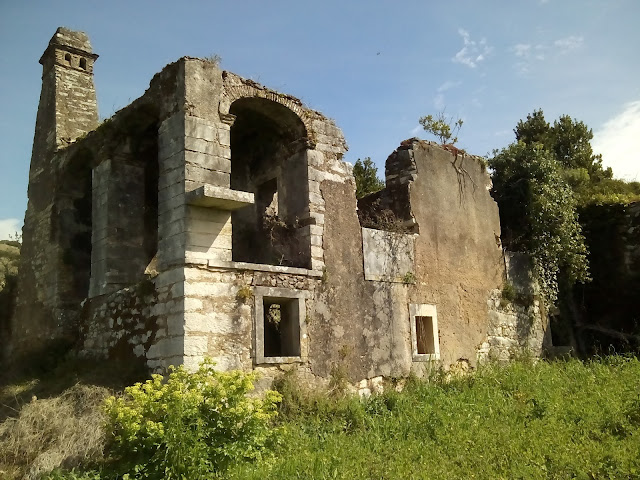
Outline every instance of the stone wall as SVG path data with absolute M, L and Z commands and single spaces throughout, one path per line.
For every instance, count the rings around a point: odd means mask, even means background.
M 154 345 L 166 327 L 165 322 L 159 321 L 156 311 L 157 294 L 153 281 L 147 280 L 100 297 L 86 304 L 80 331 L 81 351 L 83 355 L 99 358 L 104 358 L 128 361 L 139 361 L 142 365 L 146 365 L 150 348 Z
M 465 359 L 472 367 L 476 361 L 476 351 L 486 337 L 488 329 L 487 300 L 493 291 L 501 288 L 504 277 L 504 264 L 500 242 L 500 225 L 497 205 L 489 193 L 491 182 L 482 160 L 476 157 L 455 155 L 432 143 L 414 141 L 402 148 L 411 149 L 414 159 L 416 180 L 411 181 L 409 176 L 411 205 L 420 234 L 416 242 L 416 284 L 411 296 L 412 303 L 437 305 L 441 359 L 445 367 Z
M 43 348 L 49 342 L 62 339 L 72 343 L 77 319 L 77 305 L 74 298 L 75 280 L 65 253 L 70 246 L 65 235 L 65 228 L 71 226 L 70 236 L 79 233 L 73 220 L 70 225 L 64 222 L 70 218 L 63 211 L 69 211 L 69 203 L 74 201 L 58 189 L 66 184 L 63 170 L 71 159 L 59 150 L 96 127 L 98 120 L 95 91 L 93 83 L 93 63 L 97 57 L 92 51 L 86 34 L 59 27 L 39 61 L 43 65 L 42 88 L 38 109 L 29 177 L 28 202 L 23 231 L 23 242 L 16 308 L 12 321 L 11 354 L 16 356 Z
M 524 356 L 542 357 L 551 345 L 551 334 L 543 305 L 541 301 L 537 283 L 532 276 L 532 270 L 529 257 L 523 254 L 510 252 L 505 252 L 506 277 L 505 286 L 502 290 L 493 290 L 488 300 L 489 322 L 487 339 L 483 343 L 478 350 L 478 360 L 490 360 L 505 361 Z

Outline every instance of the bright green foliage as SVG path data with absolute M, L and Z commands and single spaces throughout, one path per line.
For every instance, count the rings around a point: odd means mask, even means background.
M 109 419 L 108 430 L 112 440 L 109 453 L 119 460 L 119 465 L 125 468 L 130 478 L 159 479 L 208 479 L 224 471 L 237 461 L 255 461 L 263 458 L 265 449 L 273 439 L 276 432 L 270 428 L 270 423 L 277 413 L 277 405 L 281 397 L 277 392 L 267 392 L 264 399 L 248 398 L 247 393 L 253 389 L 254 375 L 237 371 L 225 373 L 216 372 L 211 362 L 205 361 L 195 373 L 189 373 L 181 366 L 172 370 L 165 383 L 159 374 L 143 384 L 139 383 L 127 388 L 123 397 L 108 399 L 106 409 Z
M 577 281 L 583 282 L 589 280 L 585 244 L 577 218 L 575 200 L 570 188 L 563 178 L 561 167 L 550 152 L 538 143 L 528 144 L 518 141 L 496 154 L 489 162 L 493 175 L 493 196 L 499 204 L 504 243 L 512 250 L 527 252 L 532 256 L 542 291 L 548 304 L 554 304 L 557 298 L 559 274 L 571 285 Z
M 579 170 L 565 171 L 565 178 L 573 189 L 579 206 L 585 206 L 591 204 L 625 204 L 633 202 L 640 201 L 640 182 L 627 182 L 621 179 L 607 178 L 601 179 L 595 184 L 591 182 L 589 178 L 582 169 Z
M 45 480 L 101 480 L 105 478 L 100 472 L 92 470 L 93 471 L 77 471 L 74 469 L 70 471 L 65 471 L 57 469 L 45 476 Z
M 550 152 L 562 167 L 562 175 L 573 191 L 579 205 L 584 205 L 592 203 L 625 203 L 640 200 L 640 182 L 627 182 L 612 178 L 612 169 L 602 167 L 602 156 L 594 154 L 590 143 L 593 138 L 593 133 L 584 122 L 573 119 L 567 115 L 563 115 L 551 125 L 545 119 L 542 110 L 536 110 L 523 121 L 519 121 L 515 130 L 516 140 L 523 142 L 528 145 L 538 144 Z
M 541 144 L 546 149 L 554 153 L 556 159 L 565 170 L 584 169 L 595 181 L 604 178 L 611 178 L 612 174 L 611 168 L 603 169 L 601 155 L 594 155 L 590 142 L 593 138 L 593 133 L 584 122 L 573 119 L 567 115 L 563 115 L 551 125 L 545 120 L 542 110 L 535 110 L 533 114 L 529 114 L 526 121 L 519 121 L 515 130 L 516 139 L 528 145 Z
M 458 119 L 454 121 L 453 117 L 447 118 L 446 117 L 443 110 L 434 117 L 433 115 L 428 115 L 420 118 L 419 121 L 425 131 L 435 136 L 443 144 L 455 144 L 458 140 L 457 134 L 458 134 L 463 124 L 463 119 Z
M 575 360 L 553 363 L 524 361 L 503 367 L 488 365 L 467 377 L 447 379 L 446 375 L 436 375 L 428 381 L 413 381 L 399 394 L 390 387 L 388 392 L 362 401 L 337 399 L 332 409 L 316 401 L 307 409 L 296 409 L 294 417 L 287 417 L 285 435 L 274 464 L 238 465 L 226 473 L 229 479 L 271 480 L 290 479 L 469 479 L 484 480 L 507 479 L 547 480 L 582 479 L 631 479 L 640 477 L 640 402 L 637 387 L 640 376 L 640 361 L 635 358 L 612 358 L 585 363 Z
M 526 121 L 520 120 L 514 130 L 516 140 L 529 145 L 536 143 L 546 144 L 550 131 L 550 126 L 544 117 L 543 111 L 541 110 L 534 110 L 533 114 L 528 114 Z
M 362 162 L 359 158 L 356 162 L 353 168 L 353 173 L 356 184 L 356 198 L 361 198 L 371 193 L 374 193 L 384 188 L 385 186 L 384 182 L 377 177 L 377 168 L 369 157 L 366 157 Z
M 528 253 L 532 256 L 547 302 L 552 305 L 556 302 L 560 283 L 569 288 L 577 281 L 584 282 L 589 280 L 585 243 L 577 219 L 576 207 L 596 203 L 628 202 L 640 199 L 640 184 L 613 179 L 611 168 L 603 168 L 601 155 L 595 155 L 590 144 L 594 133 L 583 123 L 564 114 L 551 125 L 545 120 L 542 110 L 536 110 L 525 119 L 519 121 L 514 131 L 517 142 L 497 152 L 489 164 L 493 171 L 493 195 L 499 205 L 504 244 L 510 249 Z

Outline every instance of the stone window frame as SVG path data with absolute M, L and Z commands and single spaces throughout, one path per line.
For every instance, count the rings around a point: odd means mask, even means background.
M 306 341 L 307 337 L 306 326 L 306 299 L 310 296 L 308 291 L 277 287 L 254 287 L 253 291 L 254 295 L 254 337 L 253 347 L 255 364 L 276 364 L 301 363 L 307 361 Z M 300 339 L 300 356 L 265 357 L 264 352 L 264 297 L 286 300 L 292 300 L 297 302 L 298 308 L 299 331 Z
M 437 309 L 436 305 L 428 304 L 409 304 L 411 339 L 412 360 L 416 362 L 422 362 L 440 360 L 439 335 L 437 316 Z M 430 354 L 419 354 L 416 329 L 416 317 L 424 317 L 422 316 L 431 317 L 432 321 L 432 333 L 434 341 L 434 353 Z

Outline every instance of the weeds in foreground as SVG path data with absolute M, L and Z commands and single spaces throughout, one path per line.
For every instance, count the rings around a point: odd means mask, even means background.
M 293 373 L 288 373 L 276 384 L 282 396 L 278 417 L 271 415 L 261 428 L 277 433 L 272 443 L 276 456 L 258 455 L 249 462 L 229 462 L 223 477 L 231 479 L 368 479 L 515 478 L 538 479 L 640 479 L 640 360 L 629 357 L 607 357 L 587 362 L 575 360 L 553 362 L 521 360 L 506 366 L 488 364 L 469 375 L 453 376 L 438 372 L 427 379 L 410 379 L 400 394 L 390 387 L 386 393 L 362 399 L 352 396 L 331 396 L 304 386 Z M 162 435 L 179 440 L 187 455 L 182 460 L 197 463 L 211 458 L 205 450 L 215 444 L 218 433 L 193 437 L 202 424 L 198 417 L 187 416 L 178 421 L 179 431 L 168 429 Z M 123 438 L 130 435 L 130 452 L 147 448 L 151 426 L 137 421 L 125 407 L 140 411 L 134 404 L 121 404 L 119 410 L 128 419 L 122 424 L 133 428 L 118 430 Z M 93 480 L 115 478 L 106 461 L 101 470 L 57 472 L 48 477 L 57 480 Z M 258 451 L 229 437 L 222 449 L 242 455 Z M 127 477 L 121 472 L 119 478 L 154 478 L 148 470 L 130 468 Z M 135 395 L 157 394 L 162 387 L 139 385 Z M 161 412 L 166 401 L 146 402 L 143 408 Z M 237 417 L 231 412 L 216 418 L 231 425 Z M 158 446 L 156 451 L 177 462 L 167 446 Z M 107 451 L 107 460 L 119 461 L 124 452 Z M 201 449 L 192 447 L 196 438 L 204 443 Z M 189 404 L 190 393 L 181 402 Z M 193 412 L 187 405 L 182 411 Z M 167 468 L 184 468 L 176 464 Z
M 273 441 L 278 432 L 269 426 L 276 413 L 280 395 L 272 391 L 266 392 L 263 398 L 251 398 L 247 395 L 253 388 L 254 375 L 238 371 L 216 372 L 211 362 L 205 360 L 196 372 L 190 373 L 182 366 L 172 369 L 166 381 L 159 375 L 153 375 L 152 379 L 127 388 L 123 397 L 107 399 L 106 410 L 108 417 L 107 429 L 110 442 L 110 454 L 120 463 L 116 469 L 123 473 L 136 474 L 134 478 L 190 480 L 209 479 L 225 471 L 236 462 L 262 460 L 267 446 Z
M 401 394 L 394 390 L 362 400 L 355 398 L 331 400 L 284 390 L 281 421 L 286 425 L 286 433 L 273 466 L 245 465 L 229 471 L 229 478 L 245 479 L 328 478 L 360 479 L 379 478 L 399 479 L 498 478 L 554 479 L 580 478 L 589 479 L 640 479 L 640 361 L 634 358 L 610 357 L 583 363 L 577 360 L 551 362 L 522 360 L 508 366 L 486 365 L 471 375 L 448 377 L 439 373 L 427 380 L 409 381 Z
M 24 478 L 35 479 L 64 463 L 68 468 L 101 459 L 105 442 L 104 424 L 106 420 L 101 408 L 109 393 L 106 388 L 94 386 L 76 385 L 56 397 L 44 399 L 33 398 L 30 402 L 23 406 L 18 417 L 9 418 L 0 424 L 0 470 L 11 472 L 17 477 L 24 475 Z

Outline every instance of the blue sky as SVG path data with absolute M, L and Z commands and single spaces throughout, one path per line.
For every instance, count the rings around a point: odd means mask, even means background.
M 107 118 L 143 93 L 154 73 L 181 56 L 221 55 L 223 68 L 298 97 L 309 106 L 334 119 L 344 133 L 350 148 L 345 160 L 352 162 L 369 155 L 383 172 L 385 159 L 403 139 L 415 136 L 429 137 L 418 126 L 418 117 L 445 109 L 447 114 L 464 120 L 458 144 L 471 153 L 485 155 L 512 142 L 514 124 L 536 108 L 542 108 L 549 122 L 564 113 L 587 123 L 595 132 L 594 146 L 618 177 L 640 180 L 640 69 L 638 58 L 640 9 L 639 0 L 540 0 L 362 1 L 215 1 L 118 1 L 0 1 L 0 239 L 20 227 L 26 206 L 27 179 L 41 78 L 39 58 L 58 25 L 87 32 L 99 58 L 94 69 L 100 117 Z

